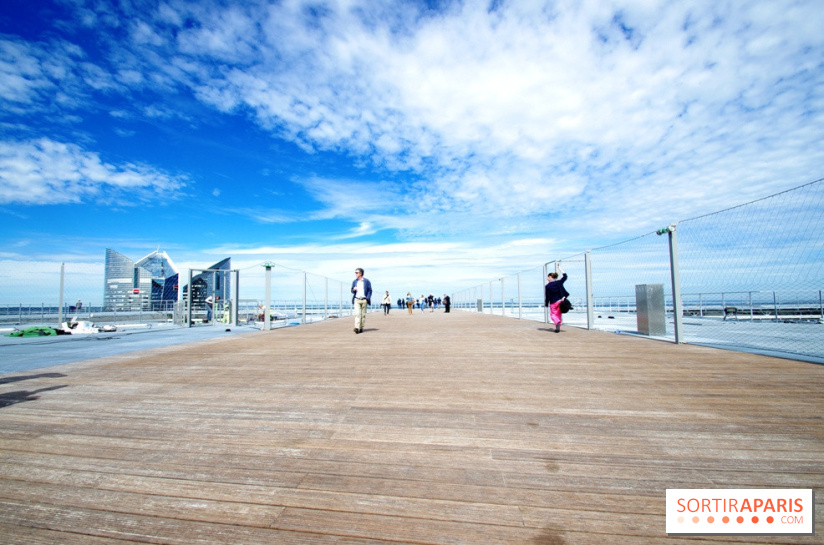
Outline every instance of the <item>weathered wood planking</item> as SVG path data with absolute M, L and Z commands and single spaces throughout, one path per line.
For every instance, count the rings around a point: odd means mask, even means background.
M 665 488 L 815 488 L 820 499 L 824 481 L 824 366 L 570 328 L 556 335 L 545 324 L 464 313 L 369 314 L 365 334 L 355 335 L 349 319 L 118 356 L 17 374 L 28 379 L 0 384 L 0 397 L 28 400 L 0 408 L 0 534 L 4 543 L 524 543 L 528 544 L 702 542 L 820 543 L 819 536 L 666 538 L 664 515 Z M 818 527 L 824 519 L 824 503 L 816 501 Z

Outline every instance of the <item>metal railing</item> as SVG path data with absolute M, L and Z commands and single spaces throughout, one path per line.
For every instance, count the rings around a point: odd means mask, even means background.
M 636 287 L 657 285 L 664 293 L 665 333 L 656 336 L 678 343 L 683 342 L 758 352 L 824 363 L 824 211 L 824 179 L 799 187 L 715 213 L 673 223 L 665 228 L 614 244 L 553 259 L 541 265 L 452 293 L 453 302 L 457 309 L 549 322 L 549 316 L 543 305 L 543 291 L 547 276 L 561 263 L 568 276 L 565 286 L 575 309 L 563 317 L 566 324 L 593 329 L 639 334 Z

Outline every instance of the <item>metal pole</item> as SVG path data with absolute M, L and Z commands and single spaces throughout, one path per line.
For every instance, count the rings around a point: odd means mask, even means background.
M 521 284 L 521 274 L 519 271 L 517 274 L 517 280 L 518 302 L 518 319 L 522 319 L 522 307 Z
M 58 325 L 63 323 L 63 319 L 64 292 L 64 283 L 65 267 L 65 263 L 61 263 L 60 276 L 59 297 L 58 320 Z M 22 324 L 22 317 L 21 322 Z
M 547 282 L 546 279 L 548 275 L 547 262 L 543 266 L 543 271 L 542 284 L 545 291 Z M 544 323 L 549 324 L 549 311 L 548 307 L 544 304 Z
M 265 271 L 265 290 L 264 313 L 264 324 L 263 329 L 268 332 L 271 328 L 270 305 L 271 297 L 271 274 L 272 264 L 267 262 L 268 263 L 264 263 Z
M 188 327 L 192 327 L 192 289 L 192 281 L 193 277 L 191 268 L 188 271 L 188 287 L 187 292 L 186 303 L 187 321 Z
M 306 323 L 306 315 L 307 303 L 306 299 L 307 295 L 307 274 L 304 270 L 303 279 L 303 297 L 302 306 L 303 314 L 301 323 L 305 325 Z
M 328 317 L 328 277 L 324 277 L 325 279 L 325 284 L 324 305 L 324 319 L 325 321 Z
M 676 224 L 672 224 L 669 228 L 669 245 L 671 268 L 673 303 L 675 334 L 675 342 L 679 344 L 684 342 L 683 337 L 683 328 L 682 305 L 680 279 L 680 273 L 678 257 L 678 250 Z
M 239 282 L 239 270 L 235 270 L 234 273 L 235 277 L 234 282 L 234 299 L 231 311 L 232 315 L 231 320 L 234 326 L 239 326 L 239 297 L 240 293 Z
M 776 293 L 777 292 L 773 291 L 774 306 L 775 316 L 775 321 L 778 322 L 779 320 L 779 316 L 778 303 Z
M 505 289 L 504 278 L 502 277 L 500 278 L 501 284 L 502 298 L 502 316 L 505 316 Z
M 490 302 L 490 315 L 492 315 L 494 311 L 494 306 L 493 285 L 493 281 L 490 281 L 489 285 L 489 289 L 490 297 L 489 296 Z
M 217 292 L 218 272 L 216 269 L 213 273 L 212 285 L 211 287 L 213 303 L 212 313 L 210 322 L 210 326 L 215 324 L 216 315 L 218 307 L 217 296 Z
M 822 299 L 822 290 L 819 290 L 819 297 L 820 315 L 820 319 L 824 321 L 824 302 Z
M 594 309 L 593 296 L 592 273 L 590 254 L 590 250 L 585 253 L 585 265 L 586 287 L 587 309 L 587 328 L 591 330 L 594 328 Z

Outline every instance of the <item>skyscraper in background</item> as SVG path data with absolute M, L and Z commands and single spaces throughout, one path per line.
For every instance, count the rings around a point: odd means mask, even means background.
M 104 306 L 106 310 L 165 310 L 170 308 L 177 299 L 179 272 L 167 253 L 156 250 L 136 262 L 114 250 L 107 248 L 105 262 L 104 297 Z

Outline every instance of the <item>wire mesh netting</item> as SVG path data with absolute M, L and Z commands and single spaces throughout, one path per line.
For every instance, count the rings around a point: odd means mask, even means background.
M 824 362 L 824 179 L 746 204 L 677 223 L 668 228 L 618 243 L 567 256 L 556 256 L 543 267 L 534 268 L 458 291 L 454 296 L 460 310 L 495 312 L 509 317 L 550 321 L 542 308 L 545 272 L 554 272 L 559 265 L 568 275 L 565 285 L 574 309 L 564 316 L 564 324 L 603 330 L 646 335 L 671 340 Z M 587 259 L 589 266 L 591 299 L 587 300 Z M 531 280 L 540 268 L 541 286 Z M 654 304 L 656 292 L 661 294 L 661 305 Z
M 680 222 L 678 228 L 685 341 L 734 348 L 745 348 L 820 357 L 824 355 L 824 336 L 822 295 L 824 280 L 824 183 L 818 182 L 727 210 Z
M 547 273 L 559 267 L 569 275 L 565 285 L 574 309 L 563 317 L 566 324 L 610 331 L 646 334 L 664 339 L 824 361 L 824 179 L 742 205 L 672 224 L 674 228 L 646 234 L 625 241 L 582 252 L 551 256 L 548 262 L 451 293 L 453 308 L 545 322 L 549 319 L 543 301 Z M 135 262 L 112 250 L 106 250 L 105 261 L 90 263 L 66 263 L 1 260 L 0 328 L 83 320 L 105 325 L 181 323 L 189 270 L 169 270 L 168 256 L 158 250 Z M 221 323 L 236 310 L 238 323 L 260 327 L 265 322 L 264 309 L 268 303 L 270 324 L 276 327 L 352 315 L 350 283 L 275 263 L 255 263 L 232 271 L 226 258 L 218 278 L 211 268 L 193 269 L 193 324 L 206 320 L 205 290 L 221 298 L 206 323 Z M 650 305 L 649 293 L 662 293 L 661 306 Z M 657 315 L 660 319 L 661 329 L 645 329 Z M 380 307 L 382 294 L 373 294 L 372 309 Z M 208 282 L 222 285 L 220 294 Z M 670 242 L 677 252 L 670 255 Z M 671 268 L 673 257 L 679 267 Z
M 270 294 L 268 299 L 270 324 L 274 327 L 305 324 L 322 320 L 352 315 L 350 283 L 341 281 L 271 262 L 266 262 L 270 265 L 268 273 L 270 275 L 269 286 Z M 262 327 L 265 320 L 267 268 L 263 263 L 240 270 L 239 322 Z

